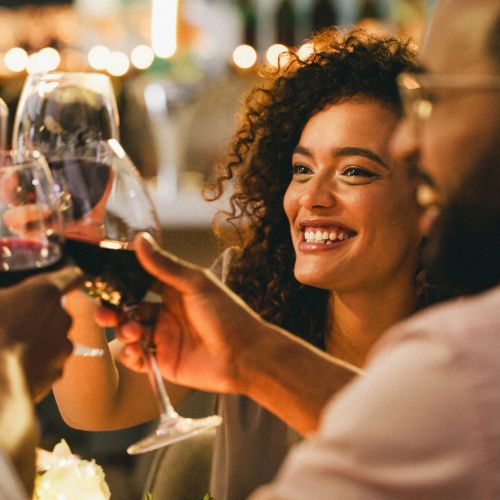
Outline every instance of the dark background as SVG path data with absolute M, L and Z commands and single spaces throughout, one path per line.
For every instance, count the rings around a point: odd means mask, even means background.
M 20 7 L 26 5 L 43 5 L 60 4 L 58 5 L 65 4 L 72 4 L 72 0 L 0 0 L 0 7 Z

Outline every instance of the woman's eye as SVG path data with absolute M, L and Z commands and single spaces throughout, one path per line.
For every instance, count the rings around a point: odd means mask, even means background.
M 365 177 L 372 178 L 377 176 L 376 174 L 370 171 L 360 167 L 349 167 L 345 169 L 344 169 L 342 173 L 342 175 L 349 177 Z
M 292 174 L 295 175 L 305 174 L 309 174 L 311 173 L 311 169 L 305 165 L 301 164 L 296 164 L 292 165 Z

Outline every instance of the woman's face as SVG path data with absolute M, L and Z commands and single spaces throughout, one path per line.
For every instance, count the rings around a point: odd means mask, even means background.
M 408 177 L 404 167 L 392 164 L 388 156 L 388 142 L 399 119 L 390 108 L 374 100 L 354 98 L 321 110 L 307 122 L 292 156 L 293 177 L 284 196 L 284 208 L 289 220 L 296 257 L 294 273 L 300 283 L 334 291 L 378 290 L 398 282 L 409 284 L 414 276 L 419 256 L 420 236 L 418 230 L 419 211 L 415 203 L 414 184 Z

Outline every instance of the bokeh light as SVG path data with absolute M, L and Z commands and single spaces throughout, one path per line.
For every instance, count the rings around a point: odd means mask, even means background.
M 147 69 L 153 63 L 154 59 L 154 53 L 150 46 L 144 45 L 138 45 L 132 50 L 131 55 L 131 61 L 134 66 L 138 69 Z
M 28 59 L 28 53 L 23 49 L 19 47 L 14 47 L 7 51 L 4 57 L 4 61 L 5 65 L 9 71 L 16 72 L 20 72 L 25 70 L 27 65 Z
M 233 52 L 233 61 L 236 66 L 243 69 L 247 69 L 252 68 L 255 64 L 257 60 L 257 53 L 255 49 L 249 45 L 244 44 L 244 45 L 237 46 Z
M 97 45 L 90 49 L 88 56 L 88 62 L 91 67 L 96 70 L 105 70 L 108 66 L 110 62 L 111 51 L 106 46 L 102 45 Z
M 106 69 L 111 75 L 116 76 L 121 76 L 125 75 L 128 71 L 130 67 L 130 62 L 128 56 L 124 53 L 120 51 L 111 52 L 110 57 L 109 63 Z
M 313 44 L 309 43 L 305 43 L 298 49 L 297 53 L 299 57 L 302 61 L 304 61 L 314 52 L 314 48 Z
M 61 62 L 61 57 L 58 51 L 51 47 L 46 47 L 42 49 L 38 52 L 39 62 L 43 69 L 43 71 L 52 71 L 58 68 Z
M 269 63 L 273 66 L 277 67 L 279 62 L 281 62 L 281 64 L 286 63 L 288 59 L 287 55 L 288 53 L 288 49 L 285 45 L 281 44 L 273 44 L 267 49 L 266 54 L 266 58 Z

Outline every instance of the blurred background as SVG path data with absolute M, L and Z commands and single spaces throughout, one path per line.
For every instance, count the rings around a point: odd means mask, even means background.
M 164 245 L 176 254 L 207 266 L 220 250 L 211 230 L 211 220 L 220 203 L 208 204 L 202 200 L 200 193 L 203 182 L 210 174 L 214 161 L 221 156 L 234 128 L 236 115 L 245 94 L 255 80 L 261 65 L 276 65 L 280 53 L 288 47 L 297 47 L 306 57 L 308 52 L 307 38 L 315 31 L 327 25 L 360 26 L 372 32 L 405 34 L 419 44 L 425 21 L 434 4 L 432 0 L 60 0 L 0 0 L 0 95 L 9 106 L 11 124 L 26 75 L 42 71 L 101 71 L 111 77 L 118 101 L 121 142 L 147 181 L 157 206 L 164 232 Z M 70 430 L 61 421 L 50 396 L 38 408 L 41 421 L 43 446 L 49 449 L 64 436 L 74 451 L 85 457 L 92 457 L 104 466 L 114 499 L 139 499 L 150 459 L 148 455 L 133 459 L 125 454 L 126 446 L 144 432 L 144 427 L 112 433 L 87 433 Z M 181 413 L 197 412 L 196 405 L 181 409 Z

